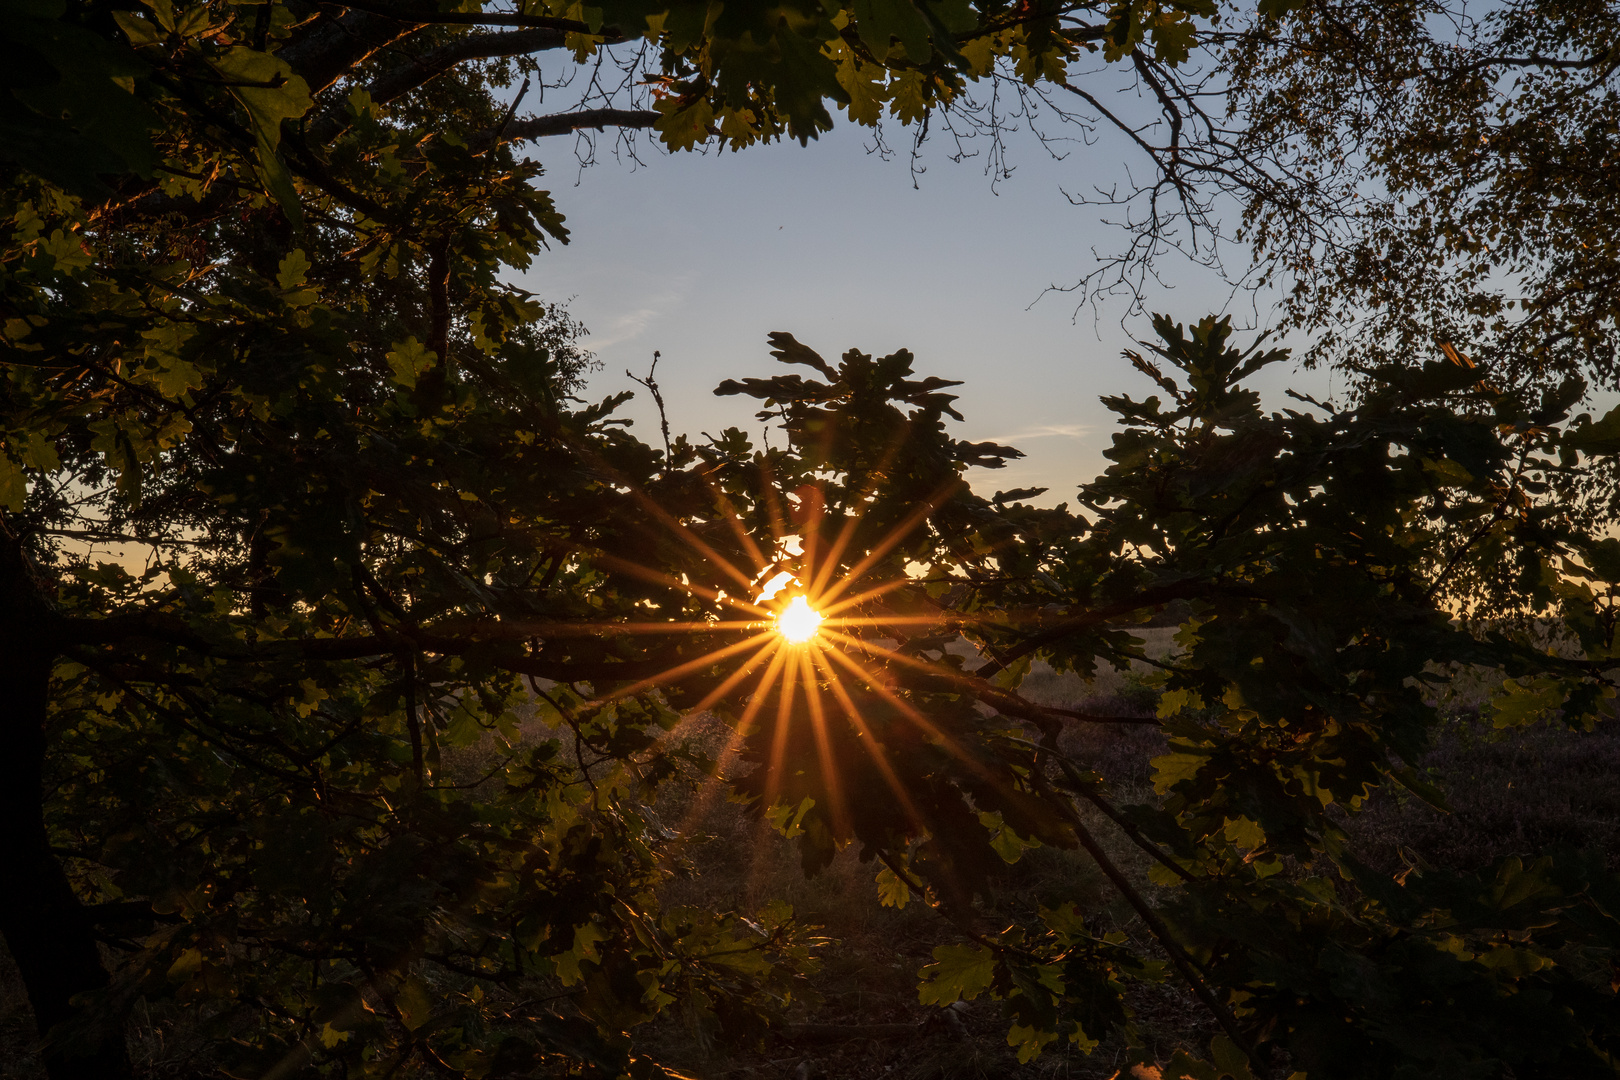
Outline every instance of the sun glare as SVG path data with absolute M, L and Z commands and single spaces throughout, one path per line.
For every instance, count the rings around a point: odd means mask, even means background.
M 776 620 L 778 633 L 790 643 L 801 644 L 809 642 L 817 633 L 824 616 L 810 606 L 805 596 L 798 595 L 777 615 Z

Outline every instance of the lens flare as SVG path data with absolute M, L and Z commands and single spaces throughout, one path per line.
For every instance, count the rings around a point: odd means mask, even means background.
M 778 633 L 789 642 L 795 644 L 803 644 L 809 642 L 817 633 L 824 616 L 810 606 L 805 596 L 797 594 L 777 616 L 776 620 Z

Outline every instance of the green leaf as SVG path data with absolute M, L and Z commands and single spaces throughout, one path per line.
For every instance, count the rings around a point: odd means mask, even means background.
M 41 268 L 70 273 L 87 268 L 93 264 L 93 258 L 86 249 L 84 241 L 76 234 L 57 229 L 50 236 L 37 244 L 37 252 L 48 260 Z
M 285 291 L 291 291 L 300 288 L 305 282 L 307 273 L 312 264 L 304 251 L 300 248 L 295 248 L 282 259 L 278 269 L 277 281 L 280 288 Z
M 433 995 L 420 978 L 413 974 L 405 979 L 395 993 L 394 1003 L 399 1012 L 404 1026 L 409 1030 L 414 1031 L 422 1027 L 431 1019 L 433 1012 Z
M 313 106 L 306 82 L 278 57 L 242 46 L 234 46 L 209 62 L 248 113 L 250 131 L 255 137 L 259 177 L 297 229 L 302 226 L 302 210 L 291 175 L 277 153 L 281 138 L 281 125 L 284 120 L 300 118 Z
M 1169 793 L 1178 783 L 1194 779 L 1209 759 L 1207 755 L 1198 752 L 1178 751 L 1151 759 L 1150 764 L 1154 771 L 1152 781 L 1155 791 L 1161 794 Z
M 939 946 L 932 951 L 936 963 L 925 966 L 920 973 L 919 1000 L 921 1004 L 945 1006 L 960 1000 L 971 1000 L 990 988 L 994 980 L 996 961 L 994 953 L 983 945 L 964 944 Z
M 149 134 L 160 122 L 135 91 L 145 89 L 150 67 L 122 40 L 112 40 L 78 25 L 64 15 L 61 5 L 40 5 L 31 12 L 26 8 L 6 15 L 11 64 L 6 82 L 11 97 L 7 107 L 0 110 L 0 159 L 17 163 L 83 197 L 101 198 L 112 192 L 103 176 L 151 176 L 160 159 Z
M 582 965 L 587 962 L 596 963 L 601 960 L 596 947 L 601 943 L 609 940 L 611 936 L 605 928 L 593 922 L 584 924 L 575 928 L 573 944 L 571 948 L 557 955 L 554 960 L 557 977 L 564 986 L 577 985 L 583 978 Z
M 712 106 L 706 97 L 684 104 L 678 99 L 668 98 L 654 102 L 653 108 L 662 114 L 662 118 L 657 122 L 656 127 L 667 147 L 672 150 L 691 149 L 709 140 L 715 120 L 715 114 Z
M 438 363 L 438 355 L 412 336 L 397 344 L 385 355 L 393 372 L 393 382 L 407 389 L 414 389 L 423 374 Z
M 112 15 L 114 19 L 127 35 L 132 45 L 138 47 L 163 42 L 169 32 L 159 25 L 139 15 L 125 11 L 113 11 Z
M 880 904 L 885 907 L 904 908 L 909 901 L 912 892 L 907 882 L 885 865 L 879 869 L 876 878 Z
M 153 12 L 162 28 L 168 32 L 175 32 L 177 25 L 172 0 L 142 0 Z
M 1000 670 L 991 679 L 992 684 L 1003 690 L 1016 690 L 1021 684 L 1032 668 L 1033 656 L 1026 654 Z
M 1174 68 L 1186 61 L 1197 39 L 1196 28 L 1191 18 L 1180 12 L 1174 12 L 1161 15 L 1153 21 L 1150 32 L 1155 58 Z
M 1186 709 L 1202 709 L 1204 704 L 1200 696 L 1192 691 L 1181 689 L 1166 691 L 1160 696 L 1156 712 L 1157 718 L 1164 719 L 1173 717 Z
M 1262 847 L 1266 841 L 1266 834 L 1259 824 L 1243 816 L 1227 819 L 1222 833 L 1240 849 L 1247 851 L 1253 851 Z
M 1554 966 L 1554 961 L 1531 950 L 1506 946 L 1492 947 L 1475 956 L 1475 962 L 1499 974 L 1513 978 L 1522 978 Z
M 1006 824 L 1002 814 L 998 811 L 983 811 L 978 815 L 981 823 L 991 834 L 990 845 L 1007 864 L 1017 863 L 1025 851 L 1041 846 L 1040 841 L 1033 838 L 1024 839 Z
M 1554 678 L 1544 677 L 1530 680 L 1527 685 L 1510 679 L 1503 684 L 1504 694 L 1491 700 L 1494 727 L 1499 729 L 1528 726 L 1540 720 L 1564 704 L 1568 694 L 1562 681 Z
M 1223 1077 L 1229 1077 L 1233 1080 L 1253 1080 L 1252 1074 L 1247 1056 L 1225 1034 L 1214 1036 L 1211 1042 L 1211 1058 Z
M 852 7 L 859 36 L 876 57 L 885 58 L 889 57 L 893 42 L 898 42 L 911 63 L 926 63 L 932 57 L 931 29 L 926 18 L 910 0 L 854 0 Z
M 199 367 L 186 354 L 188 344 L 198 336 L 200 329 L 195 323 L 166 322 L 142 333 L 146 359 L 139 372 L 141 379 L 158 390 L 166 398 L 179 401 L 189 389 L 203 387 L 205 379 Z
M 1045 1046 L 1057 1040 L 1058 1033 L 1044 1028 L 1015 1022 L 1010 1026 L 1006 1040 L 1008 1045 L 1017 1051 L 1017 1058 L 1020 1064 L 1027 1064 L 1041 1053 Z
M 26 474 L 20 466 L 4 454 L 0 452 L 0 505 L 14 512 L 20 512 L 23 508 L 27 493 Z

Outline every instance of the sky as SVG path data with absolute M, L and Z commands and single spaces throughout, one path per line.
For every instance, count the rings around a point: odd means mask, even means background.
M 596 166 L 580 169 L 570 138 L 542 139 L 530 149 L 572 231 L 572 241 L 541 255 L 518 282 L 547 300 L 563 300 L 591 332 L 586 344 L 603 364 L 587 386 L 592 399 L 635 387 L 625 370 L 644 376 L 655 352 L 672 430 L 691 434 L 739 425 L 759 440 L 752 399 L 713 396 L 722 379 L 774 375 L 766 333 L 785 329 L 830 360 L 850 348 L 881 356 L 904 346 L 916 354 L 916 373 L 961 380 L 957 437 L 1009 443 L 1028 456 L 999 471 L 976 470 L 972 483 L 983 490 L 1047 487 L 1043 503 L 1061 502 L 1104 467 L 1112 422 L 1099 394 L 1148 395 L 1152 386 L 1119 357 L 1121 349 L 1151 332 L 1146 316 L 1127 319 L 1124 300 L 1077 312 L 1073 295 L 1046 293 L 1049 286 L 1071 284 L 1096 265 L 1094 251 L 1116 248 L 1124 233 L 1101 222 L 1098 208 L 1071 205 L 1064 193 L 1123 178 L 1124 153 L 1105 145 L 1073 147 L 1066 160 L 1054 161 L 1033 139 L 1013 140 L 1013 177 L 993 184 L 980 159 L 953 163 L 941 149 L 924 149 L 924 171 L 914 177 L 904 142 L 890 161 L 869 152 L 866 132 L 844 125 L 805 148 L 791 142 L 714 155 L 667 154 L 643 141 L 639 163 L 609 153 L 611 137 L 602 138 Z M 1186 262 L 1165 262 L 1170 286 L 1149 294 L 1148 307 L 1187 322 L 1226 308 L 1231 289 Z M 1325 374 L 1288 371 L 1270 376 L 1268 399 L 1278 399 L 1285 383 L 1320 394 L 1331 390 Z M 656 414 L 644 391 L 624 410 L 643 439 L 657 440 Z M 1254 323 L 1253 303 L 1237 302 L 1239 325 Z

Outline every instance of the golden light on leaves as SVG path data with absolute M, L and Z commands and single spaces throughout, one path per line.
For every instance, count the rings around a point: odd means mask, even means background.
M 811 607 L 806 597 L 802 594 L 794 597 L 786 607 L 776 617 L 777 632 L 791 644 L 805 644 L 815 637 L 824 618 L 822 614 Z

